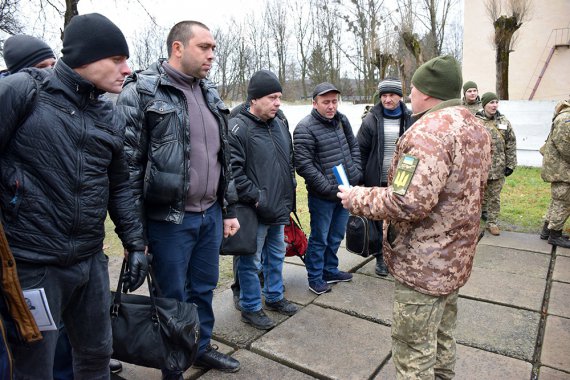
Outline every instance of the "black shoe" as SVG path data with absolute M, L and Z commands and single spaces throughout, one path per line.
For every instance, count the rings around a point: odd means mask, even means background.
M 218 347 L 214 345 L 208 345 L 205 352 L 194 362 L 193 366 L 196 368 L 209 370 L 210 369 L 215 369 L 219 371 L 232 373 L 237 372 L 240 368 L 240 362 L 228 355 L 222 353 L 218 351 Z
M 264 312 L 263 310 L 252 312 L 245 311 L 241 310 L 241 320 L 246 323 L 250 324 L 254 327 L 261 330 L 268 330 L 272 328 L 276 325 Z
M 488 214 L 486 210 L 484 211 L 482 211 L 481 218 L 482 220 L 486 222 L 488 218 Z
M 284 298 L 280 300 L 275 302 L 265 302 L 266 310 L 276 311 L 281 314 L 285 315 L 290 316 L 294 315 L 300 309 L 296 305 Z
M 241 311 L 241 308 L 239 304 L 239 294 L 236 295 L 234 292 L 233 296 L 233 300 L 234 306 L 236 309 L 236 310 Z
M 121 362 L 115 359 L 111 359 L 109 365 L 110 372 L 116 374 L 116 373 L 120 373 L 122 371 L 123 367 Z
M 170 373 L 168 374 L 163 374 L 162 376 L 162 380 L 184 380 L 183 374 L 181 373 Z
M 546 240 L 549 238 L 551 230 L 548 227 L 549 223 L 550 222 L 546 221 L 543 226 L 543 228 L 540 234 L 540 239 L 545 240 Z M 562 233 L 561 232 L 561 236 L 565 239 L 566 239 L 570 238 L 570 236 L 566 234 Z
M 562 236 L 562 231 L 560 230 L 550 230 L 550 235 L 548 239 L 548 243 L 552 245 L 564 248 L 570 248 L 570 239 L 567 237 Z
M 344 271 L 340 271 L 335 274 L 329 275 L 323 275 L 323 280 L 328 284 L 336 283 L 341 282 L 347 282 L 352 280 L 353 276 L 351 273 L 343 272 Z
M 384 277 L 388 276 L 389 273 L 387 267 L 384 262 L 383 257 L 384 256 L 380 255 L 376 257 L 376 261 L 375 272 L 378 276 Z

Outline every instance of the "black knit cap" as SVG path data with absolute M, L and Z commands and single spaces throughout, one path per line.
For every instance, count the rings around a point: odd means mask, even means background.
M 282 92 L 282 87 L 276 75 L 268 70 L 259 70 L 253 74 L 249 82 L 248 89 L 248 99 L 258 99 L 271 94 L 278 92 Z
M 63 55 L 61 59 L 71 68 L 75 68 L 106 58 L 117 56 L 122 56 L 129 57 L 129 51 L 127 42 L 122 32 L 116 25 L 103 15 L 96 13 L 74 16 L 65 29 L 64 33 L 62 53 Z
M 13 74 L 24 68 L 33 67 L 46 59 L 52 58 L 56 58 L 51 48 L 43 41 L 35 37 L 26 35 L 15 35 L 8 38 L 4 44 L 4 58 L 8 71 Z
M 399 79 L 395 78 L 386 78 L 379 83 L 378 88 L 380 97 L 383 94 L 392 93 L 400 96 L 401 97 L 403 96 L 402 87 L 401 81 Z

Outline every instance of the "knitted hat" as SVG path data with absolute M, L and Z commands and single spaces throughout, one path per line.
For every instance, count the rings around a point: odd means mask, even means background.
M 378 88 L 380 97 L 382 94 L 391 93 L 398 95 L 401 97 L 403 96 L 402 87 L 401 81 L 399 79 L 395 78 L 386 78 L 379 83 Z
M 52 50 L 46 43 L 39 39 L 28 35 L 15 35 L 8 38 L 4 44 L 4 59 L 8 70 L 13 74 L 24 68 L 33 67 L 46 59 L 52 58 L 56 59 Z
M 499 100 L 496 94 L 491 92 L 486 92 L 488 93 L 483 94 L 481 98 L 482 107 L 484 108 L 490 101 L 495 100 Z
M 127 42 L 122 32 L 116 25 L 103 15 L 96 13 L 74 16 L 66 27 L 64 31 L 62 54 L 62 60 L 71 68 L 75 68 L 106 58 L 117 56 L 124 56 L 129 57 L 129 51 Z
M 413 86 L 424 94 L 442 100 L 447 100 L 461 97 L 460 96 L 462 85 L 462 80 L 461 67 L 455 58 L 449 55 L 434 58 L 425 63 L 418 68 L 414 74 L 411 81 Z
M 330 83 L 326 82 L 325 82 L 318 84 L 315 88 L 312 95 L 313 100 L 318 96 L 323 95 L 329 92 L 335 92 L 339 94 L 340 94 L 340 92 L 335 86 Z
M 463 93 L 465 94 L 466 91 L 472 88 L 478 89 L 477 84 L 473 81 L 467 81 L 463 86 Z
M 248 89 L 248 99 L 258 99 L 271 94 L 278 92 L 282 92 L 282 87 L 276 75 L 268 70 L 259 70 L 253 74 L 249 82 Z

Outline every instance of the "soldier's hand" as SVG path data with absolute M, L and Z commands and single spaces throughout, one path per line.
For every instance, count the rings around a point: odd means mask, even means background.
M 513 172 L 513 169 L 509 168 L 510 167 L 505 167 L 504 172 L 504 173 L 506 177 L 510 176 Z
M 337 193 L 337 197 L 341 199 L 341 202 L 344 208 L 350 210 L 351 206 L 350 193 L 351 188 L 347 186 L 341 185 L 338 186 L 339 192 Z

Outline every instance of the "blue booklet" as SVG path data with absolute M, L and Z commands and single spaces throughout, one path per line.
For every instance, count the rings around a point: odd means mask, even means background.
M 350 184 L 344 168 L 342 164 L 333 167 L 333 172 L 339 185 L 344 185 L 342 186 L 350 187 Z

